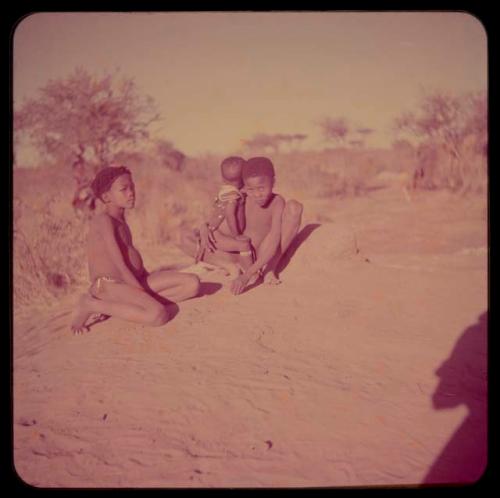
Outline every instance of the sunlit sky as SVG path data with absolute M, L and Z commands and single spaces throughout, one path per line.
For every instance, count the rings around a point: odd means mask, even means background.
M 154 13 L 37 13 L 23 19 L 14 33 L 14 106 L 21 104 L 24 98 L 36 97 L 37 92 L 49 79 L 68 76 L 78 65 L 98 75 L 119 69 L 121 75 L 133 77 L 141 93 L 153 96 L 164 120 L 153 128 L 154 135 L 171 141 L 184 152 L 191 155 L 209 152 L 228 154 L 238 150 L 241 141 L 257 133 L 304 133 L 308 135 L 307 147 L 320 148 L 325 147 L 317 122 L 324 117 L 345 117 L 356 127 L 369 127 L 376 130 L 369 143 L 375 146 L 389 146 L 395 137 L 389 129 L 396 115 L 415 106 L 423 89 L 440 89 L 457 93 L 487 89 L 487 36 L 480 22 L 467 13 L 449 12 L 406 13 L 368 12 L 194 12 L 184 13 L 158 12 Z

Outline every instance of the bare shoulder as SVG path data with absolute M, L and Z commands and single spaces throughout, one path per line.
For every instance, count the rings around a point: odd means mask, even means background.
M 105 213 L 95 215 L 92 219 L 89 227 L 93 230 L 101 231 L 100 232 L 112 229 L 112 222 L 110 217 Z
M 273 209 L 280 209 L 284 208 L 285 205 L 285 201 L 283 197 L 279 194 L 275 193 L 274 196 L 273 201 L 272 199 L 271 205 Z

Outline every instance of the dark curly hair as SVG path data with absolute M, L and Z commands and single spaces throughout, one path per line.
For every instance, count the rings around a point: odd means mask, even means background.
M 109 166 L 103 168 L 99 171 L 94 179 L 91 184 L 91 188 L 96 198 L 102 199 L 102 195 L 110 189 L 114 181 L 120 176 L 124 174 L 131 174 L 130 170 L 124 166 Z
M 254 157 L 246 161 L 242 169 L 242 176 L 244 180 L 250 177 L 259 176 L 265 176 L 269 177 L 273 179 L 275 175 L 274 167 L 272 161 L 266 157 Z

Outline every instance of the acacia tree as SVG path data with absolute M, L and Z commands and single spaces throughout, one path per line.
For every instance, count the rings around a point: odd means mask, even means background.
M 89 191 L 88 185 L 97 170 L 109 163 L 120 149 L 148 137 L 148 126 L 159 118 L 153 99 L 139 95 L 133 80 L 129 78 L 118 79 L 116 75 L 94 76 L 82 68 L 78 68 L 66 78 L 51 80 L 40 89 L 37 97 L 26 100 L 14 111 L 14 132 L 17 144 L 24 139 L 33 145 L 43 156 L 51 159 L 58 164 L 72 165 L 73 173 L 76 183 L 76 189 L 73 205 L 78 208 L 78 201 L 82 196 L 82 191 L 86 189 L 85 202 L 92 208 L 92 202 L 88 202 Z
M 290 134 L 279 133 L 275 134 L 259 133 L 254 135 L 251 139 L 242 140 L 243 145 L 252 151 L 266 151 L 270 149 L 276 154 L 284 143 L 290 147 L 294 145 L 302 143 L 308 136 L 302 133 Z
M 476 153 L 486 156 L 487 138 L 487 106 L 485 92 L 473 93 L 457 96 L 441 92 L 431 92 L 423 95 L 416 112 L 411 111 L 402 113 L 394 122 L 394 128 L 397 133 L 406 133 L 418 139 L 421 145 L 427 148 L 431 146 L 443 149 L 448 155 L 448 176 L 449 186 L 453 189 L 465 188 L 467 181 L 463 154 L 466 150 L 466 146 L 472 141 Z M 416 171 L 421 177 L 425 176 L 425 171 Z
M 322 119 L 319 123 L 324 139 L 328 141 L 333 141 L 337 143 L 337 145 L 345 145 L 348 136 L 350 132 L 350 127 L 347 121 L 344 117 L 334 118 L 327 117 Z

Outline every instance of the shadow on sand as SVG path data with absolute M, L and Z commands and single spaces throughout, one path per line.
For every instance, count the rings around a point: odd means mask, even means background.
M 286 251 L 282 256 L 278 263 L 276 267 L 276 272 L 278 276 L 288 265 L 290 261 L 297 251 L 300 246 L 304 243 L 314 230 L 318 228 L 322 224 L 316 223 L 312 223 L 305 226 L 299 231 Z M 243 294 L 262 284 L 263 279 L 259 277 L 255 282 L 244 289 Z
M 278 264 L 276 269 L 278 275 L 287 267 L 291 259 L 295 254 L 299 247 L 304 243 L 314 230 L 318 228 L 322 224 L 316 223 L 310 223 L 302 228 L 297 234 L 288 248 L 281 258 Z
M 440 381 L 432 397 L 433 406 L 437 410 L 453 408 L 465 403 L 470 413 L 448 442 L 429 470 L 423 481 L 423 486 L 434 484 L 454 484 L 471 483 L 477 481 L 485 470 L 487 462 L 487 331 L 488 313 L 483 312 L 477 322 L 465 330 L 449 356 L 438 369 L 436 373 Z
M 201 282 L 200 285 L 200 291 L 197 297 L 201 297 L 211 295 L 215 293 L 221 289 L 222 288 L 222 284 L 215 282 Z

